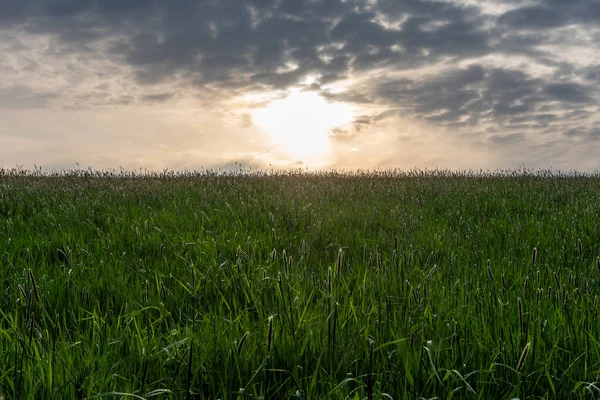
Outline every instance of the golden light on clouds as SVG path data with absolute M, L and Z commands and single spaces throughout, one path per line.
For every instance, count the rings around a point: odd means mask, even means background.
M 327 162 L 328 158 L 331 154 L 331 146 L 329 134 L 333 128 L 347 125 L 352 121 L 353 113 L 349 106 L 339 103 L 330 103 L 316 93 L 297 90 L 292 90 L 290 94 L 285 98 L 272 101 L 262 108 L 255 110 L 252 114 L 252 121 L 267 133 L 273 141 L 273 145 L 277 146 L 288 157 L 296 161 L 301 161 L 308 165 Z

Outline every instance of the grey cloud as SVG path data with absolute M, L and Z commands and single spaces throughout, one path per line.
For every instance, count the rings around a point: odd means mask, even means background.
M 555 9 L 541 6 L 532 6 L 515 9 L 507 12 L 498 18 L 498 22 L 503 25 L 507 25 L 513 27 L 523 27 L 528 29 L 545 28 L 552 28 L 566 24 L 569 21 L 568 16 Z
M 581 69 L 581 64 L 590 64 L 591 59 L 575 61 L 564 57 L 562 49 L 568 52 L 578 48 L 589 49 L 595 46 L 598 40 L 598 28 L 600 28 L 600 3 L 596 0 L 539 0 L 534 3 L 512 2 L 516 7 L 497 17 L 495 26 L 490 32 L 494 39 L 494 52 L 508 56 L 520 56 L 529 58 L 532 64 L 536 64 L 554 69 L 555 81 L 585 79 L 586 70 Z
M 159 29 L 163 31 L 164 40 L 160 43 L 152 32 L 140 34 L 134 38 L 134 45 L 132 49 L 124 49 L 128 62 L 140 68 L 144 77 L 143 82 L 159 81 L 176 72 L 183 72 L 193 77 L 198 84 L 238 82 L 238 86 L 248 85 L 248 80 L 256 80 L 275 87 L 288 86 L 317 67 L 328 69 L 318 58 L 314 47 L 327 43 L 325 23 L 319 20 L 296 20 L 280 15 L 273 16 L 253 28 L 250 11 L 237 3 L 230 3 L 221 10 L 208 5 L 199 7 L 196 11 L 184 15 L 168 10 Z M 286 63 L 297 64 L 297 69 L 293 74 L 278 72 L 286 67 Z M 247 80 L 241 80 L 236 77 L 241 74 L 247 74 L 251 77 Z
M 493 135 L 488 138 L 488 140 L 495 144 L 504 145 L 517 143 L 523 140 L 525 136 L 523 133 L 510 133 L 512 134 L 498 135 Z
M 423 81 L 413 81 L 406 79 L 394 81 L 384 81 L 377 87 L 375 97 L 396 103 L 399 108 L 408 108 L 420 115 L 425 119 L 436 123 L 455 122 L 466 118 L 464 123 L 468 124 L 468 120 L 473 118 L 478 119 L 473 110 L 482 105 L 476 103 L 481 101 L 479 89 L 485 78 L 485 72 L 482 66 L 474 65 L 464 69 L 458 69 L 447 72 Z M 474 119 L 469 123 L 475 123 Z
M 361 48 L 367 45 L 372 45 L 380 47 L 391 46 L 397 42 L 397 32 L 387 30 L 379 24 L 373 21 L 375 14 L 371 13 L 353 13 L 346 16 L 344 19 L 334 26 L 331 32 L 331 39 L 335 41 L 346 42 L 346 48 L 350 49 L 355 48 Z
M 541 0 L 541 3 L 549 7 L 553 7 L 570 16 L 573 20 L 591 23 L 596 25 L 600 24 L 600 3 L 595 0 Z
M 59 93 L 45 90 L 43 91 L 37 90 L 28 86 L 18 84 L 6 87 L 0 87 L 0 108 L 42 108 L 47 106 L 49 102 L 55 99 L 59 96 Z
M 19 25 L 19 31 L 56 37 L 60 45 L 49 49 L 58 56 L 97 54 L 133 71 L 141 95 L 113 97 L 100 93 L 79 93 L 78 101 L 94 105 L 114 101 L 168 102 L 180 88 L 218 92 L 222 97 L 251 88 L 257 90 L 285 89 L 298 84 L 310 75 L 317 81 L 311 88 L 329 100 L 373 105 L 387 109 L 379 117 L 357 117 L 355 126 L 360 129 L 393 114 L 411 112 L 417 117 L 432 124 L 465 130 L 490 128 L 521 132 L 527 127 L 546 132 L 561 121 L 569 121 L 583 126 L 590 123 L 590 113 L 584 106 L 598 102 L 598 65 L 576 65 L 540 45 L 564 46 L 571 38 L 552 34 L 558 28 L 575 25 L 584 27 L 597 26 L 600 19 L 600 3 L 596 0 L 541 0 L 532 5 L 512 2 L 517 7 L 497 17 L 483 14 L 477 6 L 464 6 L 459 2 L 419 0 L 345 0 L 173 0 L 166 2 L 154 0 L 23 0 L 0 2 L 0 28 L 9 29 Z M 17 87 L 14 81 L 13 88 L 0 91 L 3 108 L 9 103 L 42 107 L 59 95 L 31 87 Z M 525 71 L 507 67 L 500 61 L 492 68 L 481 60 L 491 55 L 524 57 L 551 70 L 546 76 L 535 76 Z M 328 85 L 348 77 L 358 77 L 362 81 L 342 92 L 332 92 Z M 440 71 L 421 78 L 406 77 L 424 67 Z M 376 77 L 369 74 L 376 67 L 381 74 Z M 404 78 L 390 78 L 396 73 L 403 73 Z M 491 142 L 507 140 L 501 136 Z M 160 90 L 152 86 L 162 83 Z
M 557 100 L 576 103 L 582 103 L 590 100 L 586 93 L 586 88 L 580 84 L 570 83 L 552 83 L 554 84 L 549 84 L 544 88 L 544 92 Z
M 496 68 L 485 68 L 479 65 L 473 65 L 467 68 L 451 70 L 443 74 L 419 81 L 403 80 L 385 80 L 376 87 L 374 97 L 391 102 L 401 113 L 408 110 L 426 120 L 439 125 L 455 127 L 464 127 L 489 126 L 512 130 L 531 128 L 544 129 L 560 117 L 564 121 L 590 117 L 584 107 L 589 100 L 584 86 L 572 82 L 552 83 L 539 78 L 534 78 L 521 71 Z
M 575 121 L 579 120 L 583 120 L 590 116 L 590 115 L 589 111 L 582 109 L 575 109 L 577 110 L 573 110 L 569 111 L 562 116 L 563 119 L 567 120 L 571 120 Z
M 584 68 L 582 72 L 585 79 L 591 81 L 595 81 L 600 84 L 600 65 L 596 65 L 590 67 Z
M 575 129 L 570 129 L 564 132 L 563 135 L 570 138 L 575 137 L 581 136 L 585 133 L 579 128 L 573 128 Z
M 361 70 L 385 66 L 397 69 L 407 69 L 434 62 L 445 56 L 462 56 L 473 57 L 488 54 L 491 50 L 489 32 L 482 28 L 483 17 L 475 9 L 445 2 L 431 1 L 378 1 L 374 12 L 378 15 L 384 15 L 390 18 L 406 19 L 398 29 L 388 29 L 374 21 L 374 14 L 364 14 L 352 15 L 335 26 L 331 37 L 349 42 L 344 48 L 357 56 L 353 66 Z
M 373 103 L 374 99 L 368 96 L 367 94 L 357 90 L 350 90 L 338 93 L 332 93 L 326 90 L 321 90 L 320 94 L 325 98 L 332 101 L 337 101 L 355 103 L 362 103 L 366 104 Z
M 366 126 L 371 125 L 378 122 L 393 116 L 395 115 L 394 111 L 389 110 L 387 111 L 381 112 L 371 115 L 362 115 L 355 118 L 353 122 L 354 128 L 358 131 L 362 130 Z
M 568 138 L 590 139 L 595 140 L 600 140 L 600 128 L 594 128 L 581 127 L 577 128 L 569 129 L 563 132 L 563 135 Z
M 463 19 L 469 17 L 476 17 L 479 13 L 478 8 L 465 6 L 454 2 L 439 1 L 435 0 L 431 1 L 413 0 L 398 1 L 394 0 L 379 0 L 377 3 L 377 11 L 385 14 L 391 17 L 399 18 L 408 14 L 417 17 L 435 19 L 445 19 L 452 20 Z
M 167 101 L 173 98 L 176 95 L 173 93 L 159 93 L 161 94 L 146 95 L 141 98 L 143 101 L 150 102 L 158 102 L 158 103 Z
M 555 114 L 539 114 L 534 117 L 537 121 L 544 122 L 549 122 L 557 120 L 559 117 Z
M 467 21 L 463 19 L 452 20 L 447 23 L 433 30 L 423 29 L 426 24 L 434 20 L 412 17 L 405 23 L 406 27 L 401 32 L 402 44 L 405 45 L 410 53 L 416 52 L 422 49 L 427 49 L 443 55 L 482 55 L 492 50 L 488 44 L 489 34 L 482 30 L 473 22 Z
M 27 13 L 30 6 L 30 1 L 25 0 L 23 1 L 7 1 L 3 2 L 0 6 L 0 23 L 7 26 L 12 25 L 21 21 L 27 16 Z
M 508 11 L 498 18 L 498 22 L 503 25 L 518 29 L 548 29 L 563 26 L 574 23 L 582 23 L 599 24 L 600 14 L 600 4 L 595 0 L 541 0 L 539 3 L 531 6 L 526 6 Z
M 374 6 L 364 1 L 322 0 L 318 1 L 296 0 L 210 1 L 175 0 L 165 3 L 154 0 L 132 1 L 56 0 L 52 2 L 25 0 L 22 7 L 0 4 L 0 13 L 5 12 L 24 23 L 30 32 L 58 34 L 63 41 L 78 44 L 79 51 L 89 51 L 88 44 L 114 35 L 115 40 L 106 51 L 106 56 L 123 56 L 125 61 L 136 68 L 139 84 L 152 84 L 180 76 L 197 85 L 218 84 L 241 87 L 247 86 L 249 81 L 259 81 L 267 87 L 284 88 L 293 84 L 308 74 L 323 75 L 323 83 L 346 76 L 354 69 L 365 70 L 374 66 L 410 67 L 434 60 L 444 55 L 482 54 L 489 50 L 487 34 L 476 25 L 475 10 L 435 1 L 379 2 Z M 381 13 L 410 18 L 400 30 L 388 29 L 375 21 Z M 433 29 L 426 29 L 427 24 L 438 21 L 448 22 Z M 331 48 L 331 41 L 343 42 L 343 48 Z M 287 65 L 296 65 L 295 71 L 281 72 Z M 392 51 L 391 46 L 401 46 L 403 53 Z

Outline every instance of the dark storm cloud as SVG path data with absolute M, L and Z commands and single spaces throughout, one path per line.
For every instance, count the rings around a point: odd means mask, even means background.
M 477 6 L 468 6 L 458 1 L 398 0 L 211 0 L 23 0 L 0 2 L 0 29 L 15 29 L 32 34 L 51 34 L 61 45 L 46 50 L 60 56 L 97 54 L 131 69 L 142 94 L 140 101 L 157 103 L 170 101 L 178 88 L 240 94 L 245 89 L 288 89 L 310 76 L 316 81 L 310 88 L 332 101 L 370 104 L 385 108 L 383 116 L 412 112 L 417 117 L 436 125 L 460 128 L 490 127 L 494 129 L 522 130 L 527 127 L 546 132 L 560 121 L 573 121 L 581 125 L 589 124 L 590 112 L 585 106 L 598 106 L 599 65 L 577 65 L 541 45 L 567 49 L 575 39 L 561 32 L 565 28 L 600 29 L 600 3 L 596 0 L 542 0 L 530 3 L 506 0 L 513 8 L 500 15 L 490 15 Z M 502 64 L 515 56 L 525 57 L 531 65 L 549 68 L 552 72 L 544 76 L 533 74 L 526 69 Z M 20 102 L 43 105 L 53 96 L 20 89 Z M 340 93 L 332 91 L 326 86 L 349 77 L 360 77 L 360 85 Z M 101 94 L 79 94 L 79 100 L 102 105 Z M 366 117 L 355 120 L 355 126 L 362 127 L 379 122 L 381 118 Z M 165 89 L 142 91 L 156 84 L 173 85 Z M 499 57 L 494 65 L 481 60 L 491 56 Z M 422 68 L 431 68 L 433 72 L 424 76 Z M 493 141 L 509 143 L 503 136 Z M 511 142 L 522 136 L 512 136 Z

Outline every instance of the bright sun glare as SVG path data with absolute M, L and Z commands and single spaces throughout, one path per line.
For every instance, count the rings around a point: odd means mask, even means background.
M 256 110 L 252 116 L 255 123 L 270 134 L 275 144 L 279 146 L 290 157 L 307 163 L 324 161 L 330 153 L 331 149 L 329 133 L 333 128 L 351 123 L 352 113 L 349 107 L 340 103 L 330 103 L 314 92 L 303 92 L 299 90 L 293 90 L 286 98 L 272 101 L 266 107 Z

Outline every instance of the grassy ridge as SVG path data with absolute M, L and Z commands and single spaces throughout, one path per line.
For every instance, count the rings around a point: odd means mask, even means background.
M 353 174 L 218 174 L 214 173 L 146 175 L 78 172 L 50 176 L 3 170 L 0 185 L 0 397 L 36 399 L 122 397 L 201 399 L 282 398 L 296 399 L 429 398 L 600 398 L 600 338 L 598 314 L 600 287 L 600 179 L 596 176 L 517 173 L 386 172 Z

